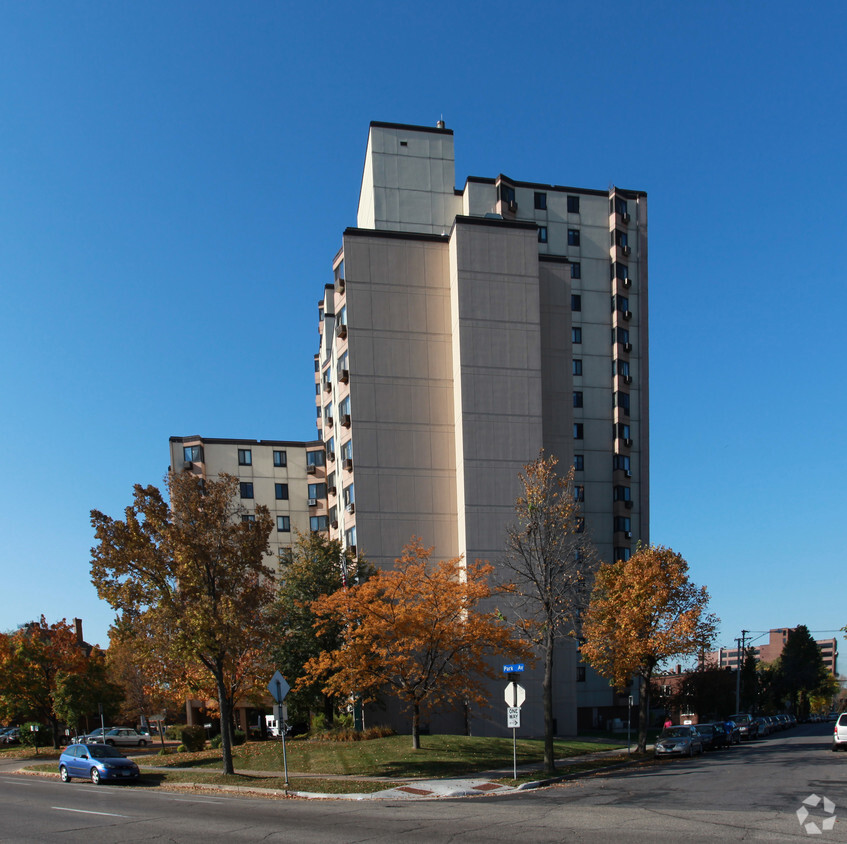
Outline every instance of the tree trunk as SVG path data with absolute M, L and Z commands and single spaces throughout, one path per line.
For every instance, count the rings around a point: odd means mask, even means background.
M 223 774 L 234 774 L 234 769 L 232 753 L 232 739 L 230 726 L 232 715 L 232 707 L 228 698 L 222 670 L 219 668 L 215 673 L 216 684 L 218 690 L 219 712 L 220 716 L 223 763 Z
M 544 674 L 542 688 L 542 695 L 544 722 L 544 767 L 547 772 L 555 772 L 554 745 L 553 700 L 552 685 L 553 673 L 554 639 L 553 625 L 549 620 L 545 631 L 544 652 Z
M 650 701 L 649 697 L 651 670 L 648 675 L 639 675 L 640 686 L 639 689 L 639 713 L 638 736 L 637 752 L 646 753 L 647 733 Z
M 334 698 L 325 694 L 323 696 L 323 710 L 325 726 L 328 729 L 332 727 L 334 718 Z
M 420 707 L 418 702 L 415 702 L 413 706 L 412 725 L 412 747 L 416 750 L 420 749 L 420 736 L 419 732 L 420 720 Z

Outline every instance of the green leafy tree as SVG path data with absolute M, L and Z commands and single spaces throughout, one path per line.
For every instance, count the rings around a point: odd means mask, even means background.
M 340 625 L 329 622 L 318 631 L 315 626 L 316 618 L 311 605 L 320 598 L 367 579 L 375 570 L 362 558 L 357 559 L 337 541 L 317 532 L 296 535 L 295 545 L 282 556 L 278 598 L 274 608 L 274 632 L 271 649 L 273 663 L 293 687 L 297 683 L 297 690 L 286 699 L 291 717 L 307 719 L 310 710 L 320 710 L 323 714 L 325 723 L 331 724 L 339 698 L 323 692 L 323 684 L 316 680 L 306 681 L 306 664 L 323 652 L 336 650 L 341 646 L 343 631 Z
M 543 451 L 537 459 L 526 465 L 519 477 L 521 492 L 515 503 L 515 522 L 507 529 L 506 552 L 502 567 L 512 579 L 509 609 L 517 618 L 517 626 L 539 652 L 543 661 L 542 704 L 544 719 L 544 765 L 549 772 L 555 769 L 554 753 L 553 684 L 555 650 L 565 638 L 575 642 L 580 633 L 581 617 L 588 606 L 594 574 L 599 564 L 599 559 L 587 533 L 573 482 L 573 468 L 564 479 L 556 473 L 557 457 L 545 457 Z
M 54 708 L 58 717 L 77 733 L 81 721 L 99 712 L 101 705 L 107 722 L 111 722 L 120 710 L 124 695 L 122 688 L 110 679 L 104 653 L 98 649 L 94 649 L 87 660 L 83 671 L 74 673 L 62 671 L 58 672 L 54 700 Z
M 822 657 L 820 649 L 805 625 L 800 625 L 788 633 L 778 664 L 777 689 L 783 693 L 788 702 L 792 712 L 799 718 L 806 718 L 809 713 L 809 697 L 825 683 L 829 674 Z
M 673 696 L 673 706 L 681 712 L 696 712 L 701 722 L 726 718 L 735 711 L 736 684 L 735 673 L 725 668 L 720 668 L 712 664 L 706 664 L 689 673 L 684 682 Z
M 125 509 L 124 520 L 115 520 L 96 510 L 90 515 L 98 544 L 92 549 L 91 577 L 99 595 L 117 610 L 129 614 L 163 655 L 189 675 L 198 670 L 216 689 L 221 722 L 224 773 L 232 774 L 232 715 L 235 699 L 255 686 L 260 676 L 267 676 L 267 655 L 263 648 L 270 635 L 270 608 L 274 599 L 274 572 L 263 564 L 273 523 L 267 509 L 257 505 L 253 519 L 243 519 L 245 512 L 239 501 L 239 479 L 229 475 L 203 480 L 190 472 L 170 473 L 166 479 L 170 505 L 156 487 L 135 485 L 132 504 Z
M 740 698 L 741 712 L 757 712 L 760 706 L 761 685 L 759 667 L 754 648 L 745 648 L 740 679 Z
M 688 565 L 684 558 L 669 548 L 653 546 L 640 548 L 627 560 L 601 565 L 596 577 L 590 605 L 583 627 L 585 641 L 581 648 L 582 656 L 601 674 L 611 679 L 618 688 L 624 688 L 634 675 L 640 680 L 638 751 L 645 752 L 650 701 L 649 689 L 654 670 L 663 661 L 672 657 L 692 655 L 709 648 L 714 637 L 718 619 L 707 611 L 709 596 L 705 587 L 697 587 L 688 579 Z

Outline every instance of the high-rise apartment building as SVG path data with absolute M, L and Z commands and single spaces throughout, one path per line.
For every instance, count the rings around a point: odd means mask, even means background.
M 204 438 L 199 436 L 171 436 L 170 441 L 170 466 L 175 471 L 190 471 L 201 477 L 214 479 L 224 472 L 239 478 L 239 493 L 244 512 L 243 518 L 250 518 L 259 504 L 267 507 L 273 519 L 274 528 L 269 541 L 271 552 L 265 564 L 276 569 L 279 555 L 293 544 L 297 531 L 305 534 L 311 530 L 324 531 L 328 529 L 325 451 L 321 441 L 304 442 L 238 439 Z
M 330 532 L 380 566 L 390 566 L 411 536 L 420 536 L 439 558 L 485 559 L 495 564 L 504 555 L 505 527 L 513 520 L 518 472 L 542 450 L 558 457 L 563 471 L 572 466 L 588 529 L 603 559 L 626 558 L 639 540 L 649 542 L 647 194 L 618 188 L 595 190 L 518 181 L 506 176 L 467 179 L 462 189 L 455 189 L 453 133 L 447 129 L 372 122 L 367 145 L 356 227 L 345 230 L 319 310 L 321 341 L 315 360 L 319 434 L 327 450 L 328 519 Z M 555 694 L 559 732 L 575 732 L 578 667 L 573 649 L 559 651 Z M 524 725 L 530 734 L 541 732 L 540 701 L 525 704 Z M 504 731 L 498 707 L 496 719 L 475 725 L 475 733 Z M 600 699 L 585 698 L 585 706 L 600 706 Z
M 795 628 L 777 628 L 768 630 L 768 642 L 758 645 L 752 644 L 745 648 L 745 652 L 752 652 L 758 661 L 764 663 L 771 663 L 778 659 L 781 655 L 789 634 Z M 718 650 L 707 653 L 703 660 L 707 664 L 715 665 L 721 668 L 737 669 L 738 664 L 739 648 L 721 648 Z M 816 640 L 825 666 L 833 676 L 838 676 L 837 663 L 837 638 Z

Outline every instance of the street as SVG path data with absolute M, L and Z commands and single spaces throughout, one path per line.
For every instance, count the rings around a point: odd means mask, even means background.
M 400 839 L 416 842 L 512 842 L 583 841 L 587 842 L 726 841 L 847 841 L 847 753 L 830 752 L 832 724 L 808 724 L 771 737 L 690 760 L 668 760 L 655 765 L 576 780 L 544 789 L 503 796 L 419 802 L 392 800 L 333 801 L 252 799 L 220 794 L 171 793 L 142 787 L 94 786 L 86 782 L 61 783 L 57 780 L 1 773 L 0 841 L 37 842 L 52 840 L 75 842 L 179 841 L 393 842 Z M 795 813 L 812 793 L 834 803 L 835 828 L 809 836 Z M 820 828 L 827 815 L 822 801 L 808 808 L 808 819 Z

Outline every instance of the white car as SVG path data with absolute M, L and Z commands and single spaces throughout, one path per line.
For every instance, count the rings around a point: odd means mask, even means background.
M 112 746 L 130 746 L 145 747 L 149 741 L 149 736 L 137 732 L 135 729 L 118 727 L 108 730 L 103 737 L 105 744 Z
M 847 711 L 838 716 L 834 728 L 832 750 L 835 751 L 842 749 L 847 748 Z

